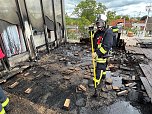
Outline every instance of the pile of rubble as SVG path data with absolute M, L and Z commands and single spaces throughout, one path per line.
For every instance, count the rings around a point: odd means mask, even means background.
M 93 78 L 93 69 L 90 46 L 79 44 L 66 44 L 54 50 L 49 54 L 44 56 L 38 61 L 36 65 L 30 68 L 3 84 L 4 89 L 8 92 L 24 98 L 29 100 L 36 104 L 41 104 L 46 107 L 54 110 L 60 113 L 67 113 L 64 109 L 68 110 L 68 113 L 74 113 L 82 112 L 82 114 L 84 110 L 93 110 L 99 107 L 107 106 L 116 101 L 122 98 L 127 100 L 132 98 L 132 94 L 139 93 L 135 95 L 138 100 L 139 95 L 145 102 L 150 102 L 144 88 L 139 79 L 139 76 L 142 74 L 136 61 L 143 58 L 141 57 L 134 57 L 131 55 L 126 55 L 125 51 L 119 50 L 114 51 L 113 56 L 110 61 L 108 66 L 109 68 L 106 75 L 106 79 L 102 81 L 98 88 L 98 92 L 99 96 L 96 98 L 91 98 L 94 93 Z M 15 110 L 15 106 L 13 109 Z

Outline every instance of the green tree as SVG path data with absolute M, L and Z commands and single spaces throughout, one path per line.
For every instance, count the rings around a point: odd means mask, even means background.
M 107 21 L 109 25 L 111 21 L 115 19 L 116 15 L 116 12 L 114 11 L 108 11 L 107 14 Z
M 78 24 L 80 33 L 83 34 L 87 34 L 87 30 L 86 28 L 90 25 L 95 22 L 96 18 L 97 15 L 100 14 L 104 14 L 107 8 L 106 7 L 106 6 L 101 3 L 96 2 L 96 0 L 84 0 L 80 2 L 74 9 L 73 15 L 75 15 L 79 18 L 78 22 L 79 20 Z
M 78 25 L 79 21 L 79 19 L 77 18 L 73 18 L 69 17 L 66 13 L 65 15 L 66 25 Z
M 71 23 L 71 19 L 67 14 L 67 12 L 65 15 L 66 25 L 71 25 L 72 21 Z
M 124 15 L 126 16 L 122 16 L 122 19 L 126 18 L 125 19 L 125 20 L 129 20 L 130 19 L 128 15 Z
M 82 17 L 86 19 L 91 23 L 89 24 L 94 23 L 95 20 L 97 15 L 103 13 L 105 13 L 106 9 L 107 9 L 106 6 L 101 3 L 97 3 L 96 0 L 84 0 L 82 1 L 78 4 L 74 10 L 73 14 L 78 16 L 79 18 L 83 18 Z
M 121 19 L 121 15 L 117 15 L 116 17 L 115 15 L 115 19 Z
M 96 12 L 95 16 L 96 15 L 101 14 L 105 14 L 106 9 L 107 10 L 106 6 L 99 2 L 97 5 Z
M 79 18 L 79 23 L 78 21 L 79 29 L 80 33 L 87 33 L 87 29 L 86 31 L 87 26 L 91 25 L 90 24 L 90 21 L 84 17 L 80 17 L 82 18 Z
M 140 17 L 136 17 L 137 20 L 140 21 Z

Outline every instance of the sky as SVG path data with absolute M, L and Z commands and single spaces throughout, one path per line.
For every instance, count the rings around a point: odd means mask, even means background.
M 141 17 L 148 14 L 146 10 L 146 6 L 151 4 L 152 6 L 152 0 L 97 0 L 97 2 L 102 2 L 108 9 L 108 10 L 112 11 L 116 11 L 117 13 L 117 15 L 130 15 L 132 17 L 139 17 L 137 16 Z M 65 2 L 65 11 L 69 16 L 73 17 L 75 17 L 71 15 L 71 14 L 76 6 L 80 1 L 83 1 L 81 0 L 64 0 Z M 152 16 L 152 7 L 151 9 L 151 13 L 150 11 L 149 16 Z

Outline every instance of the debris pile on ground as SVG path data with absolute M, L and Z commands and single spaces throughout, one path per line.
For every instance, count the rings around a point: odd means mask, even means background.
M 91 54 L 91 50 L 90 46 L 79 44 L 67 44 L 59 47 L 60 48 L 55 49 L 49 54 L 42 57 L 35 66 L 31 67 L 23 72 L 19 74 L 10 80 L 3 84 L 3 88 L 8 92 L 15 95 L 15 96 L 19 96 L 29 100 L 34 104 L 39 104 L 50 110 L 55 110 L 55 112 L 66 114 L 67 112 L 73 114 L 80 112 L 80 114 L 83 114 L 83 110 L 87 113 L 88 110 L 91 110 L 90 113 L 96 113 L 94 110 L 95 108 L 107 106 L 114 102 L 122 98 L 124 101 L 128 100 L 133 93 L 141 93 L 143 97 L 142 101 L 148 102 L 148 96 L 143 86 L 141 87 L 139 86 L 141 82 L 138 77 L 142 74 L 139 68 L 137 63 L 133 59 L 132 55 L 128 55 L 122 50 L 115 50 L 113 54 L 113 58 L 111 58 L 108 65 L 109 69 L 106 73 L 106 77 L 101 83 L 98 87 L 97 92 L 98 90 L 99 97 L 95 99 L 91 97 L 94 93 L 93 74 L 93 68 Z M 16 102 L 12 100 L 14 96 L 10 95 L 12 102 Z M 26 105 L 22 107 L 26 108 Z M 136 96 L 139 97 L 141 94 Z M 44 114 L 43 112 L 39 114 Z

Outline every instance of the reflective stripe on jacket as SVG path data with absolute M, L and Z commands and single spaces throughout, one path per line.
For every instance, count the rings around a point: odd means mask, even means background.
M 114 33 L 119 31 L 119 29 L 112 29 L 112 30 Z
M 2 107 L 6 107 L 7 106 L 9 102 L 9 98 L 8 98 L 2 103 Z
M 100 58 L 97 57 L 96 60 L 97 63 L 104 63 L 102 64 L 106 63 L 107 59 L 105 58 L 106 59 Z

